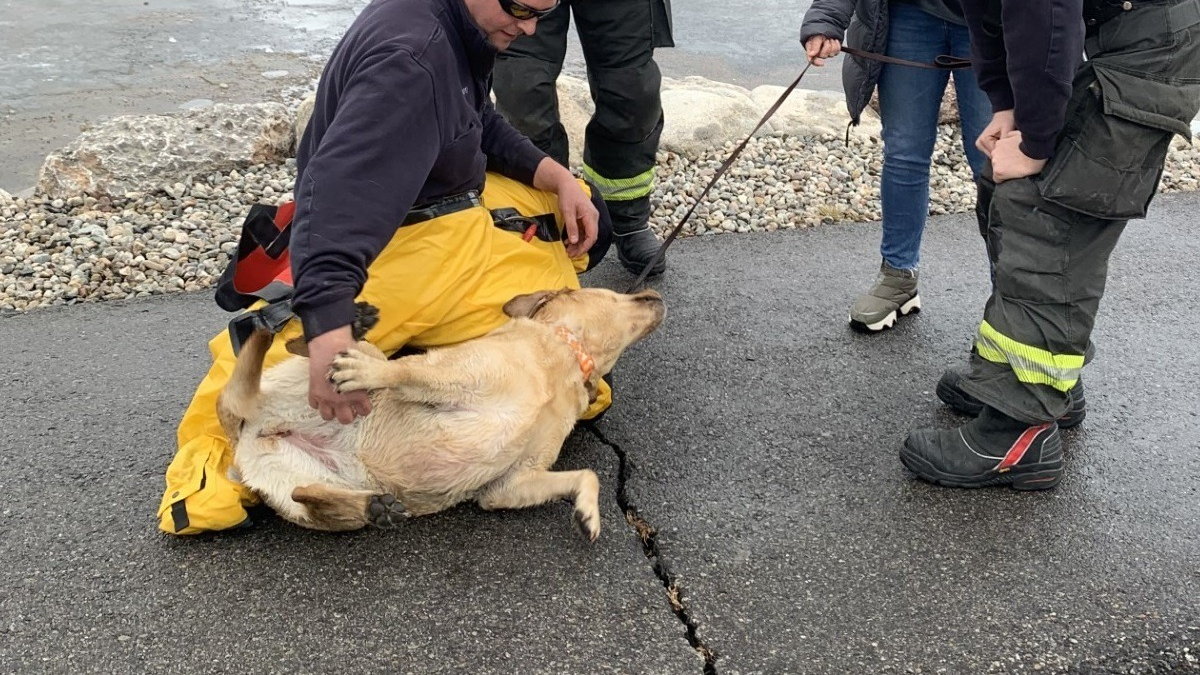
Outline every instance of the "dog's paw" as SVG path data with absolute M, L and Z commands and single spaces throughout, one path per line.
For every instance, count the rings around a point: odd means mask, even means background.
M 600 515 L 598 509 L 586 509 L 577 507 L 573 513 L 573 523 L 576 529 L 587 539 L 589 543 L 594 543 L 597 539 L 600 533 Z
M 355 302 L 355 318 L 352 324 L 352 335 L 356 341 L 363 340 L 366 333 L 378 323 L 379 319 L 379 309 L 369 303 L 363 301 Z
M 386 385 L 380 381 L 379 374 L 381 359 L 356 348 L 342 353 L 333 360 L 329 375 L 329 380 L 336 388 L 339 393 L 361 390 L 383 389 Z
M 400 526 L 411 514 L 406 511 L 403 505 L 392 494 L 379 494 L 371 497 L 367 509 L 367 520 L 373 526 L 385 529 L 392 529 Z

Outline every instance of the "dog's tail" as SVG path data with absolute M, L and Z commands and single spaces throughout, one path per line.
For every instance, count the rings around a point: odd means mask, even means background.
M 259 415 L 260 393 L 260 384 L 265 357 L 273 341 L 273 334 L 266 330 L 255 330 L 243 344 L 237 357 L 232 375 L 218 398 L 217 406 L 218 416 L 228 439 L 236 439 L 245 420 L 255 418 Z

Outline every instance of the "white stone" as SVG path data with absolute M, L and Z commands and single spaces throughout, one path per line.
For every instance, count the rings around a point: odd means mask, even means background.
M 689 77 L 682 80 L 664 78 L 662 95 L 665 123 L 660 145 L 662 149 L 678 153 L 688 157 L 696 157 L 705 150 L 721 146 L 728 142 L 740 142 L 753 128 L 764 112 L 751 97 L 749 90 L 733 85 L 716 82 L 700 77 Z M 768 134 L 773 130 L 769 121 L 761 131 Z
M 842 93 L 800 89 L 793 91 L 771 119 L 772 134 L 782 136 L 818 136 L 825 135 L 844 136 L 851 120 Z M 785 87 L 773 85 L 762 85 L 751 91 L 751 96 L 764 114 L 784 91 Z M 862 134 L 877 137 L 881 134 L 881 125 L 878 115 L 868 107 L 862 113 L 859 127 L 851 130 L 851 134 Z
M 117 196 L 133 191 L 152 192 L 177 182 L 190 183 L 193 177 L 259 163 L 280 162 L 290 155 L 293 144 L 292 119 L 283 103 L 264 103 L 247 105 L 221 105 L 172 115 L 122 116 L 101 124 L 85 132 L 69 145 L 47 157 L 39 172 L 38 192 L 49 197 L 67 197 L 82 194 Z
M 315 93 L 304 98 L 297 107 L 295 114 L 294 130 L 295 142 L 298 144 L 302 138 L 310 119 L 315 106 Z
M 586 126 L 594 113 L 594 106 L 587 81 L 583 79 L 565 75 L 558 78 L 557 85 L 560 120 L 566 130 L 569 141 L 569 164 L 573 167 L 581 167 Z

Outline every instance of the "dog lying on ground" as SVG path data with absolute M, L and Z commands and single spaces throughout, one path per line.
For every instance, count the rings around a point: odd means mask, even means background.
M 396 526 L 406 517 L 431 514 L 472 499 L 486 510 L 529 507 L 565 497 L 574 500 L 574 519 L 590 542 L 599 535 L 598 477 L 592 470 L 549 471 L 578 418 L 594 398 L 599 379 L 610 371 L 625 349 L 657 328 L 665 314 L 664 302 L 654 290 L 626 296 L 601 288 L 518 295 L 503 307 L 510 320 L 486 336 L 390 361 L 367 341 L 336 359 L 330 377 L 340 391 L 369 390 L 373 411 L 349 424 L 323 420 L 307 403 L 308 363 L 303 357 L 290 358 L 263 373 L 263 360 L 273 338 L 269 331 L 256 331 L 243 345 L 230 380 L 218 400 L 219 419 L 234 448 L 234 462 L 242 483 L 254 490 L 284 518 L 303 527 L 331 531 L 355 530 L 367 525 Z

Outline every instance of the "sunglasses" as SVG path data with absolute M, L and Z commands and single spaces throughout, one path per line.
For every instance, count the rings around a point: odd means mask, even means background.
M 537 9 L 530 7 L 515 0 L 498 0 L 503 11 L 512 17 L 519 20 L 540 19 L 548 15 L 558 7 L 559 2 L 546 9 Z

